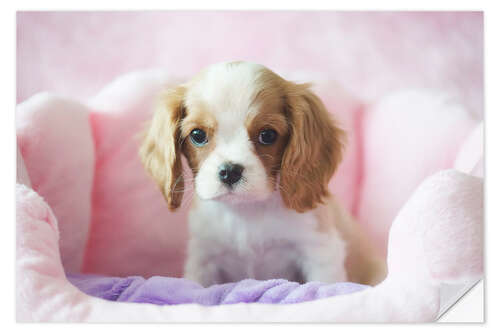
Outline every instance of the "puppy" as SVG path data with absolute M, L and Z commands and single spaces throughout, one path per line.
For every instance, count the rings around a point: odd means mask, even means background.
M 335 123 L 321 101 L 309 88 L 309 84 L 296 84 L 286 80 L 261 65 L 244 62 L 229 62 L 210 66 L 187 83 L 167 90 L 161 97 L 140 149 L 140 156 L 146 169 L 159 186 L 170 210 L 180 207 L 185 187 L 181 155 L 185 156 L 194 176 L 194 191 L 189 217 L 190 238 L 184 276 L 205 286 L 251 278 L 262 280 L 278 278 L 301 282 L 318 281 L 330 283 L 348 280 L 361 283 L 375 284 L 385 276 L 385 266 L 351 217 L 329 194 L 328 183 L 341 159 L 344 133 Z

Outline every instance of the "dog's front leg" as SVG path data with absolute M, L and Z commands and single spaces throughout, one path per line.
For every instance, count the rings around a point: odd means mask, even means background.
M 215 284 L 222 283 L 222 278 L 218 265 L 210 258 L 213 258 L 213 254 L 207 250 L 207 247 L 200 244 L 193 240 L 190 240 L 188 255 L 184 269 L 184 278 L 194 281 L 205 287 Z
M 347 281 L 347 273 L 344 265 L 345 259 L 345 250 L 343 242 L 337 238 L 322 244 L 307 245 L 303 247 L 301 256 L 299 262 L 299 266 L 306 282 L 315 281 L 330 283 L 334 283 Z

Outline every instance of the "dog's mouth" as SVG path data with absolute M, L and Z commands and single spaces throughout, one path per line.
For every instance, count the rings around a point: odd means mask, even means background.
M 245 197 L 249 196 L 241 192 L 237 192 L 235 188 L 225 188 L 225 189 L 210 199 L 224 202 L 228 202 L 230 203 L 243 201 L 244 197 Z
M 228 203 L 234 203 L 241 202 L 242 200 L 239 195 L 235 193 L 232 191 L 228 191 L 228 192 L 221 194 L 213 198 L 213 200 L 215 200 Z
M 221 182 L 217 184 L 211 184 L 213 189 L 208 190 L 204 183 L 200 182 L 196 184 L 195 189 L 200 199 L 204 201 L 213 201 L 233 204 L 242 203 L 248 203 L 258 201 L 266 200 L 275 189 L 268 186 L 262 188 L 248 181 L 246 178 L 242 177 L 241 181 L 229 186 Z
M 249 191 L 244 189 L 236 188 L 222 188 L 220 192 L 209 198 L 205 198 L 205 200 L 212 200 L 225 203 L 232 204 L 241 204 L 248 203 L 265 200 L 269 195 L 269 193 L 261 193 L 259 196 L 259 192 L 254 193 L 254 191 Z

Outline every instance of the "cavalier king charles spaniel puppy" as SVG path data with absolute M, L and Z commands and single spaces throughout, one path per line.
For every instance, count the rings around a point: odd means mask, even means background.
M 309 84 L 298 84 L 288 81 L 261 65 L 244 62 L 231 62 L 211 65 L 187 83 L 166 90 L 159 99 L 150 125 L 146 132 L 140 151 L 140 156 L 147 171 L 158 184 L 170 210 L 180 207 L 187 180 L 183 178 L 183 166 L 181 156 L 184 155 L 193 174 L 194 191 L 189 214 L 189 232 L 188 255 L 185 267 L 185 277 L 206 286 L 252 278 L 262 280 L 280 278 L 298 282 L 319 281 L 329 283 L 344 281 L 372 284 L 379 282 L 385 275 L 385 262 L 377 257 L 367 238 L 349 214 L 329 193 L 328 184 L 341 159 L 344 133 L 336 124 L 322 102 L 310 89 Z

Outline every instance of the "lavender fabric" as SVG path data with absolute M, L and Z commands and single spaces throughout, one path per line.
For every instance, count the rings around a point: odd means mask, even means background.
M 255 302 L 260 303 L 287 304 L 314 300 L 334 296 L 353 293 L 371 287 L 363 285 L 347 282 L 332 284 L 313 282 L 302 284 L 281 279 L 277 279 L 262 281 L 248 279 L 235 283 L 229 283 L 211 286 L 205 288 L 198 284 L 185 279 L 155 276 L 148 279 L 136 276 L 122 278 L 118 277 L 107 277 L 92 275 L 68 275 L 69 281 L 83 292 L 89 295 L 113 301 L 141 303 L 149 303 L 163 305 L 194 303 L 205 305 L 212 305 Z

